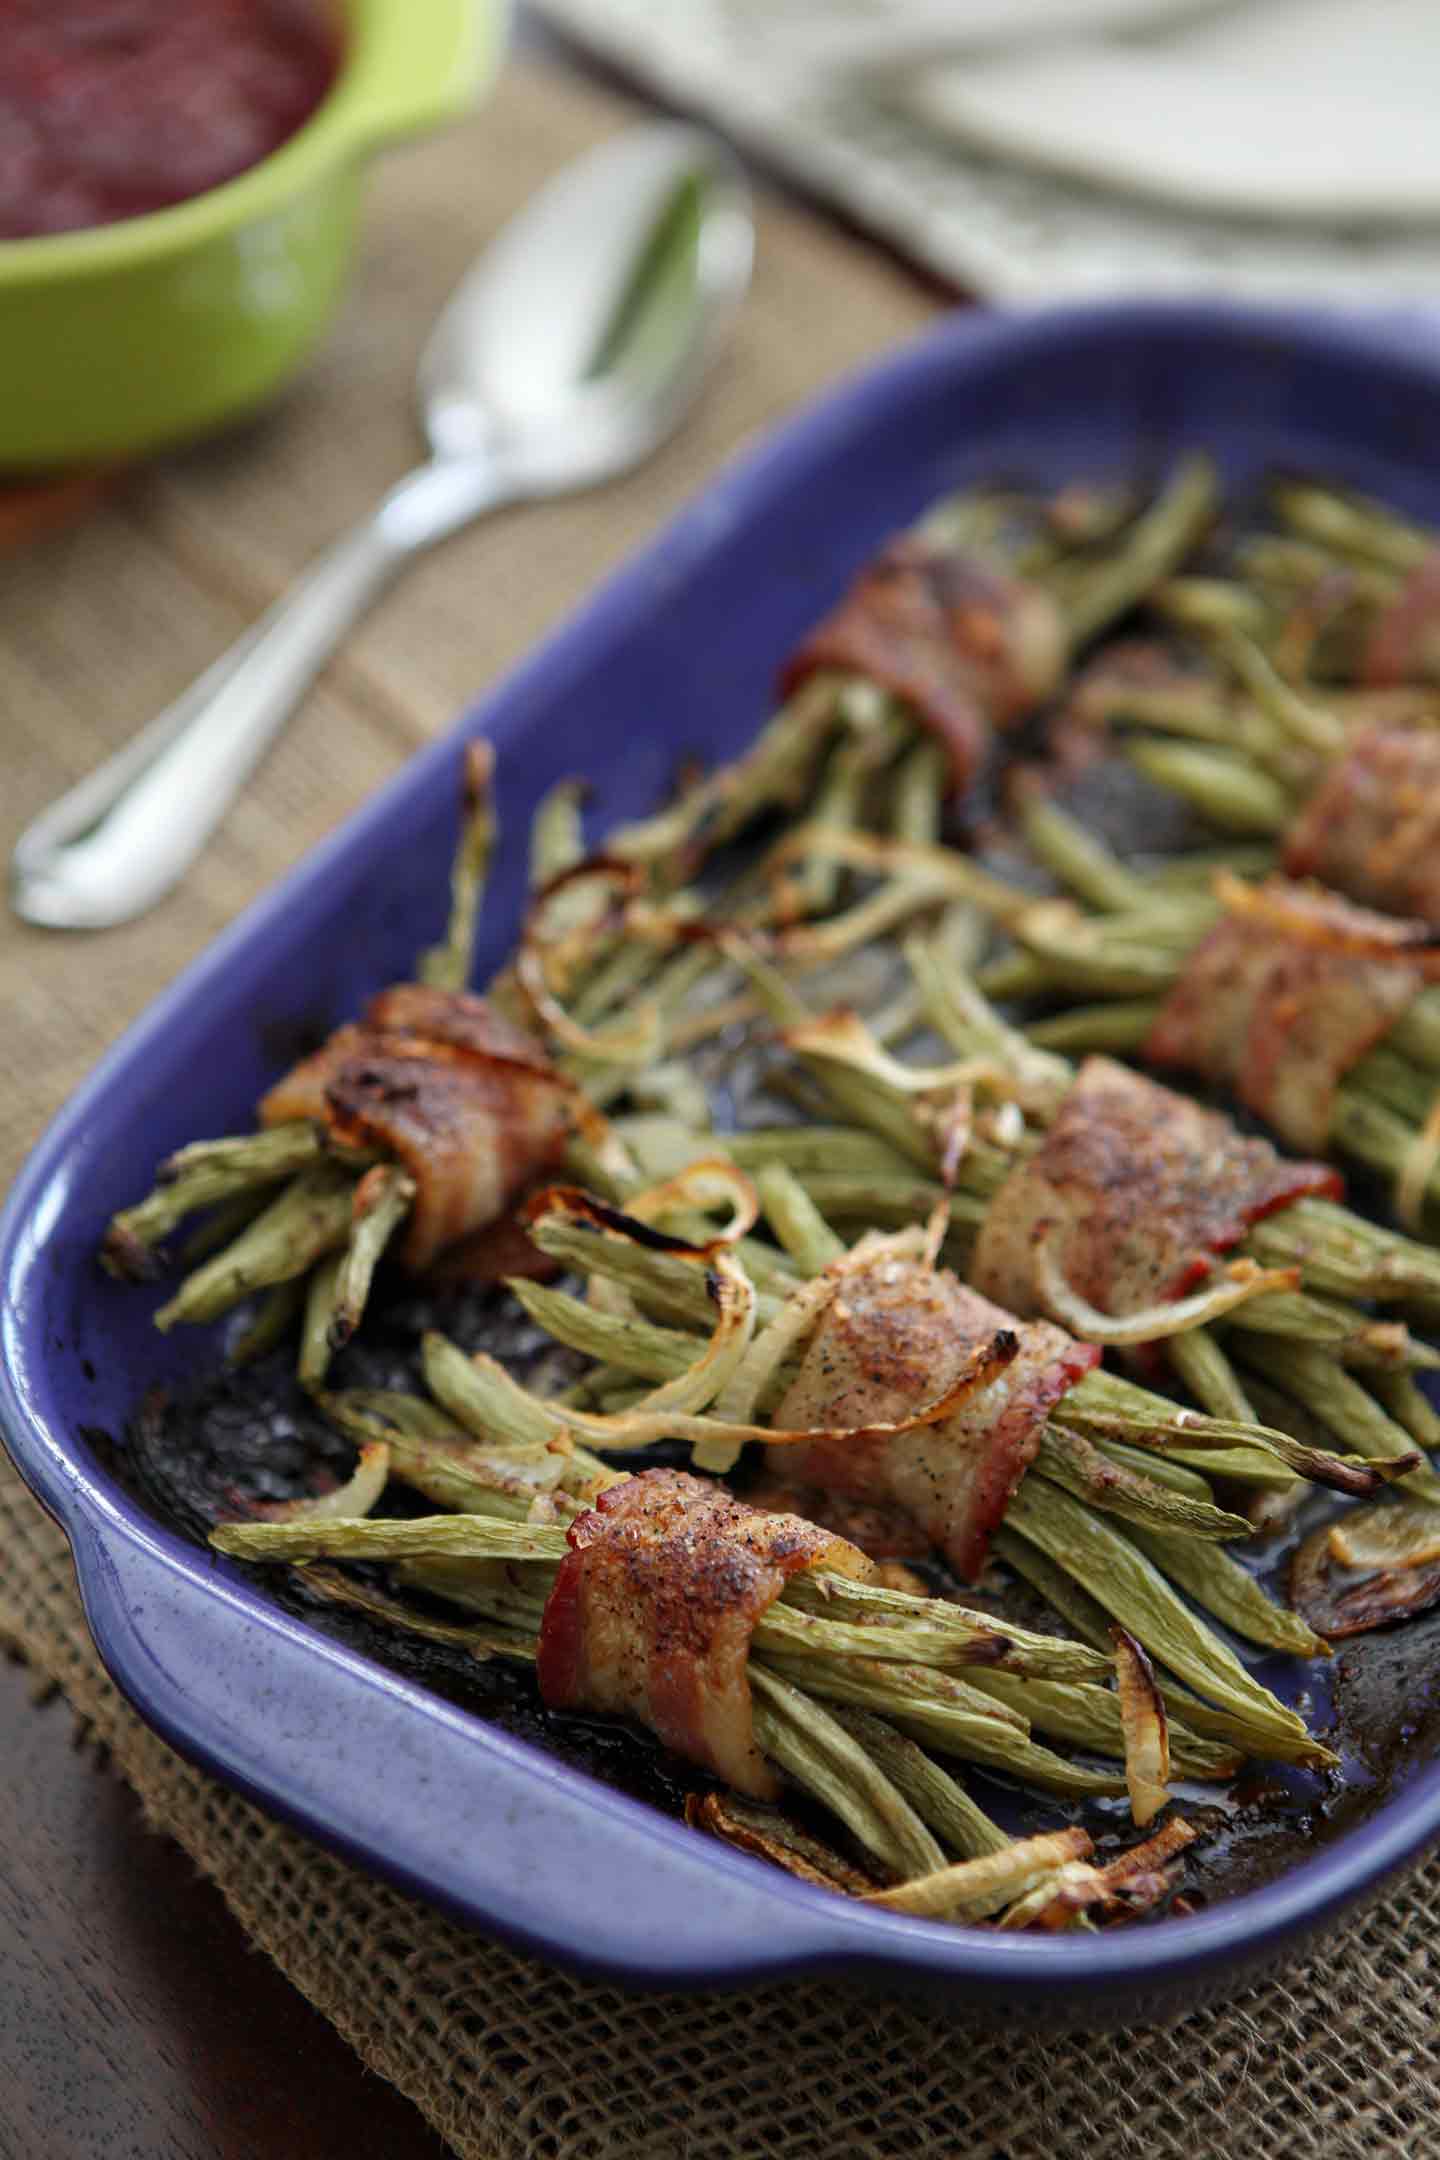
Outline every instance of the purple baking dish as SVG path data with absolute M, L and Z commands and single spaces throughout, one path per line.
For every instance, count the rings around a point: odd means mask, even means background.
M 106 1664 L 139 1711 L 176 1746 L 314 1836 L 480 1926 L 546 1955 L 639 1985 L 709 1987 L 825 1969 L 925 1987 L 958 2004 L 1090 2023 L 1171 2014 L 1234 1984 L 1374 1890 L 1440 1835 L 1440 1762 L 1425 1766 L 1371 1818 L 1272 1883 L 1192 1916 L 1090 1938 L 1005 1937 L 856 1908 L 694 1834 L 316 1634 L 269 1603 L 246 1577 L 157 1524 L 99 1464 L 84 1431 L 120 1428 L 146 1387 L 214 1362 L 206 1333 L 163 1339 L 149 1328 L 150 1298 L 101 1277 L 92 1259 L 100 1228 L 158 1157 L 191 1137 L 237 1128 L 302 1033 L 337 1023 L 438 931 L 454 824 L 458 738 L 481 727 L 498 745 L 503 828 L 517 836 L 544 787 L 575 769 L 595 776 L 602 822 L 648 808 L 683 752 L 733 753 L 763 718 L 778 660 L 874 543 L 945 488 L 1000 471 L 1037 481 L 1158 465 L 1181 445 L 1207 444 L 1237 481 L 1271 463 L 1311 464 L 1440 520 L 1440 352 L 1423 317 L 1359 323 L 1200 305 L 1102 307 L 1013 320 L 962 315 L 821 401 L 730 470 L 530 660 L 224 935 L 113 1049 L 36 1149 L 0 1221 L 4 1348 L 0 1421 L 22 1473 L 70 1534 L 87 1615 Z M 508 946 L 521 894 L 521 850 L 510 845 L 485 919 L 486 965 Z

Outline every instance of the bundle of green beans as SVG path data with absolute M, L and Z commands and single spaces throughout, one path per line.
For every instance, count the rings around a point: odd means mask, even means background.
M 1025 839 L 1037 858 L 1095 912 L 1045 902 L 1009 911 L 1007 923 L 1015 948 L 981 970 L 979 981 L 991 998 L 1063 1000 L 1068 1009 L 1037 1023 L 1028 1031 L 1034 1043 L 1065 1051 L 1104 1050 L 1123 1055 L 1141 1050 L 1164 998 L 1179 977 L 1187 958 L 1219 918 L 1221 905 L 1209 892 L 1188 890 L 1135 872 L 1054 803 L 1033 799 L 1021 811 Z M 1423 988 L 1378 1045 L 1355 1063 L 1336 1090 L 1329 1146 L 1396 1185 L 1405 1180 L 1440 1089 L 1440 990 Z M 1424 1177 L 1424 1201 L 1431 1209 L 1440 1205 L 1440 1163 Z
M 1071 1799 L 1118 1795 L 1124 1777 L 1055 1753 L 1031 1737 L 1031 1722 L 1044 1727 L 1052 1698 L 1069 1706 L 1067 1738 L 1100 1757 L 1123 1754 L 1109 1650 L 1044 1635 L 952 1605 L 818 1571 L 794 1577 L 756 1626 L 748 1669 L 757 1742 L 778 1770 L 835 1815 L 882 1874 L 902 1881 L 940 1869 L 949 1855 L 972 1858 L 1007 1850 L 1012 1841 L 926 1748 L 998 1769 L 1035 1788 Z M 481 1446 L 433 1406 L 403 1394 L 352 1392 L 322 1398 L 328 1415 L 367 1449 L 387 1449 L 389 1474 L 457 1512 L 412 1519 L 314 1515 L 287 1522 L 232 1523 L 212 1533 L 216 1548 L 249 1561 L 302 1565 L 311 1590 L 364 1610 L 380 1622 L 487 1656 L 534 1661 L 545 1602 L 567 1547 L 565 1525 L 614 1474 L 590 1457 L 491 1437 Z M 1223 1777 L 1236 1766 L 1237 1744 L 1191 1732 L 1178 1720 L 1172 1758 L 1188 1777 Z M 362 1560 L 390 1564 L 390 1594 L 311 1562 Z M 471 1614 L 466 1624 L 438 1620 L 408 1599 L 416 1592 Z M 549 1521 L 531 1520 L 542 1492 Z
M 1108 670 L 1102 658 L 1086 677 L 1079 695 L 1086 719 L 1119 731 L 1126 756 L 1148 778 L 1184 799 L 1219 831 L 1245 841 L 1281 840 L 1330 766 L 1368 723 L 1431 728 L 1440 720 L 1440 691 L 1433 682 L 1371 688 L 1284 674 L 1248 615 L 1244 589 L 1215 580 L 1181 579 L 1156 592 L 1152 602 L 1175 635 L 1189 634 L 1182 650 L 1155 658 L 1153 681 L 1127 661 Z
M 167 1240 L 194 1215 L 207 1217 L 177 1257 L 190 1271 L 155 1315 L 157 1327 L 211 1323 L 263 1292 L 259 1314 L 234 1346 L 242 1356 L 256 1355 L 302 1321 L 301 1374 L 308 1387 L 322 1385 L 331 1357 L 358 1327 L 377 1265 L 408 1214 L 414 1187 L 398 1165 L 383 1165 L 339 1147 L 316 1125 L 302 1121 L 251 1134 L 193 1143 L 161 1165 L 153 1191 L 112 1221 L 102 1255 L 113 1272 L 141 1279 L 161 1272 Z M 744 759 L 686 792 L 672 817 L 676 850 L 692 842 L 700 858 L 755 818 L 789 806 L 829 764 L 852 772 L 883 722 L 891 753 L 904 729 L 872 694 L 847 699 L 844 686 L 830 679 L 809 685 L 773 720 Z M 496 838 L 488 746 L 477 745 L 467 767 L 466 811 L 453 872 L 449 928 L 443 942 L 421 957 L 416 976 L 435 987 L 460 990 L 468 980 L 475 927 Z M 539 891 L 582 859 L 578 789 L 564 782 L 539 806 L 532 836 L 532 884 Z M 660 964 L 664 941 L 635 939 L 629 949 L 651 976 Z M 508 973 L 490 994 L 520 1020 L 529 1017 Z M 584 1059 L 560 1058 L 559 1065 L 573 1079 L 594 1078 Z M 653 1043 L 642 1048 L 647 1079 L 654 1081 Z M 632 832 L 634 859 L 644 860 L 644 833 Z M 682 991 L 697 973 L 684 952 Z M 671 906 L 677 927 L 685 918 L 684 895 Z M 595 895 L 575 894 L 581 916 Z
M 1204 664 L 1196 675 L 1108 677 L 1102 667 L 1101 696 L 1117 699 L 1117 713 L 1150 727 L 1253 748 L 1263 763 L 1289 749 L 1325 754 L 1333 742 L 1332 716 L 1359 718 L 1370 704 L 1364 682 L 1368 643 L 1380 619 L 1419 571 L 1427 571 L 1440 551 L 1439 535 L 1372 499 L 1309 479 L 1282 478 L 1266 490 L 1270 524 L 1252 524 L 1232 536 L 1224 550 L 1183 566 L 1178 578 L 1154 581 L 1144 600 L 1166 627 L 1198 637 Z M 1440 681 L 1440 647 L 1422 624 L 1411 654 L 1411 696 L 1396 697 L 1394 706 L 1434 715 L 1434 699 L 1422 694 Z
M 1280 529 L 1243 532 L 1222 554 L 1150 587 L 1144 601 L 1162 636 L 1138 655 L 1132 645 L 1100 658 L 1075 686 L 1072 709 L 1084 722 L 1125 728 L 1127 755 L 1149 777 L 1184 797 L 1224 832 L 1257 841 L 1281 835 L 1329 762 L 1368 719 L 1434 724 L 1440 716 L 1440 640 L 1417 623 L 1406 684 L 1372 688 L 1365 681 L 1368 642 L 1383 613 L 1401 599 L 1407 581 L 1438 558 L 1438 537 L 1377 503 L 1311 481 L 1284 480 L 1269 489 L 1270 507 Z

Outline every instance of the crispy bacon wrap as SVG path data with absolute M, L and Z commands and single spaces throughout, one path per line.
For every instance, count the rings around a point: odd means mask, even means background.
M 1440 550 L 1431 550 L 1404 579 L 1394 598 L 1375 615 L 1360 662 L 1360 680 L 1372 688 L 1440 679 Z
M 1227 1086 L 1295 1149 L 1320 1151 L 1328 1141 L 1337 1089 L 1350 1069 L 1387 1033 L 1434 971 L 1429 929 L 1422 922 L 1392 919 L 1361 909 L 1320 888 L 1271 879 L 1257 887 L 1224 877 L 1216 881 L 1229 912 L 1194 950 L 1146 1037 L 1143 1055 L 1156 1064 L 1198 1072 Z
M 678 1470 L 655 1467 L 611 1486 L 569 1527 L 569 1546 L 543 1614 L 537 1669 L 541 1694 L 548 1707 L 633 1716 L 653 1730 L 667 1747 L 757 1799 L 777 1798 L 780 1785 L 756 1746 L 746 1664 L 754 1629 L 794 1573 L 819 1567 L 864 1580 L 872 1565 L 856 1547 L 794 1515 L 764 1513 L 738 1499 L 724 1487 Z
M 1388 912 L 1440 923 L 1440 727 L 1381 725 L 1364 728 L 1327 772 L 1290 829 L 1285 843 L 1284 868 L 1293 877 L 1315 877 L 1355 900 Z
M 1038 1151 L 1012 1171 L 987 1210 L 970 1271 L 977 1287 L 1022 1314 L 1044 1309 L 1034 1271 L 1037 1243 L 1045 1237 L 1066 1283 L 1101 1312 L 1122 1316 L 1183 1296 L 1208 1273 L 1211 1258 L 1235 1248 L 1252 1224 L 1303 1195 L 1339 1196 L 1342 1181 L 1328 1164 L 1285 1160 L 1263 1139 L 1242 1137 L 1230 1120 L 1106 1057 L 1087 1058 Z
M 497 1221 L 524 1186 L 559 1161 L 569 1126 L 569 1092 L 537 1043 L 476 995 L 405 984 L 385 990 L 372 999 L 360 1024 L 341 1027 L 314 1055 L 302 1061 L 262 1099 L 258 1116 L 266 1127 L 305 1118 L 323 1124 L 339 1142 L 377 1150 L 401 1163 L 415 1182 L 416 1194 L 399 1253 L 403 1265 L 419 1273 L 451 1244 Z
M 896 1418 L 938 1392 L 957 1374 L 976 1347 L 1003 1332 L 1019 1336 L 1019 1351 L 998 1378 L 938 1423 L 870 1440 L 838 1437 L 786 1452 L 785 1470 L 798 1480 L 872 1506 L 902 1509 L 966 1581 L 978 1577 L 992 1534 L 1037 1450 L 1046 1416 L 1101 1355 L 1048 1322 L 1022 1324 L 951 1275 L 910 1260 L 884 1257 L 846 1274 L 841 1289 L 822 1316 L 796 1376 L 774 1416 L 778 1427 L 857 1426 Z
M 1042 588 L 1002 573 L 968 551 L 919 534 L 894 538 L 861 573 L 838 606 L 811 631 L 785 666 L 781 688 L 787 696 L 818 671 L 858 673 L 910 705 L 948 751 L 953 788 L 964 788 L 986 756 L 992 729 L 1016 723 L 1054 691 L 1062 675 L 1065 649 L 1063 624 L 1055 604 Z

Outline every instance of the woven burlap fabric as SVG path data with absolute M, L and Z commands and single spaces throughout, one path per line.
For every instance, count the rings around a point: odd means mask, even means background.
M 1433 1942 L 1440 1913 L 1440 1868 L 1420 1873 L 1301 1969 L 1176 2028 L 1111 2039 L 1037 2042 L 826 1982 L 715 1998 L 639 1999 L 555 1972 L 467 1933 L 306 1843 L 184 1763 L 128 1711 L 98 1663 L 77 1604 L 65 1542 L 0 1461 L 0 1632 L 65 1693 L 142 1798 L 149 1819 L 217 1883 L 245 1928 L 376 2069 L 402 2087 L 466 2160 L 806 2160 L 834 2154 L 1010 2160 L 1081 2156 L 1440 2154 Z M 5 775 L 1 840 L 202 666 L 348 515 L 357 514 L 414 452 L 407 379 L 427 321 L 476 244 L 556 162 L 625 117 L 613 100 L 517 70 L 474 124 L 395 162 L 378 178 L 356 290 L 340 329 L 299 390 L 265 423 L 131 480 L 86 524 L 7 563 L 0 613 Z M 0 1179 L 111 1037 L 227 919 L 526 647 L 756 427 L 926 319 L 930 305 L 899 274 L 797 214 L 767 208 L 756 289 L 730 366 L 691 428 L 640 476 L 591 498 L 508 515 L 436 556 L 360 632 L 184 890 L 143 923 L 102 939 L 55 939 L 6 927 L 0 961 Z

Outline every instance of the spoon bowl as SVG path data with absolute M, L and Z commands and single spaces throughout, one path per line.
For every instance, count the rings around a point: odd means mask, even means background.
M 730 326 L 730 312 L 749 282 L 754 230 L 746 190 L 732 159 L 690 128 L 660 124 L 606 143 L 550 183 L 462 281 L 435 327 L 420 363 L 417 386 L 423 427 L 435 458 L 489 453 L 527 469 L 559 470 L 563 487 L 600 479 L 659 440 L 681 413 Z M 628 249 L 596 247 L 595 232 L 627 235 Z M 576 200 L 586 204 L 588 223 L 576 222 Z
M 746 188 L 733 159 L 711 138 L 684 125 L 663 122 L 621 135 L 564 169 L 489 246 L 442 313 L 420 364 L 418 394 L 431 457 L 392 489 L 372 516 L 330 548 L 285 597 L 129 744 L 32 822 L 12 856 L 12 906 L 26 920 L 52 928 L 101 928 L 131 920 L 153 905 L 185 872 L 348 628 L 412 556 L 499 505 L 591 487 L 636 465 L 680 422 L 726 335 L 749 281 L 753 229 Z

